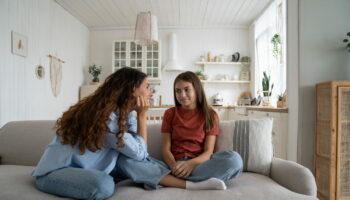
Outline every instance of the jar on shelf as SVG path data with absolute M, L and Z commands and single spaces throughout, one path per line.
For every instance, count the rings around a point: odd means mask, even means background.
M 208 52 L 207 57 L 207 61 L 210 62 L 211 62 L 212 57 L 211 52 Z

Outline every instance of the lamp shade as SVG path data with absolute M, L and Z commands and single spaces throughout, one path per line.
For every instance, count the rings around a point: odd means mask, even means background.
M 140 12 L 137 16 L 137 22 L 136 20 L 134 39 L 135 43 L 145 46 L 152 44 L 157 44 L 158 42 L 158 34 L 157 17 L 151 14 L 151 12 Z

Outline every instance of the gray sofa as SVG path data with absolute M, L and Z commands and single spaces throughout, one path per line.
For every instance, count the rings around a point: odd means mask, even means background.
M 125 180 L 116 184 L 116 192 L 110 199 L 127 200 L 159 200 L 163 199 L 176 200 L 183 200 L 187 199 L 196 200 L 210 199 L 231 200 L 247 200 L 251 199 L 270 200 L 278 199 L 289 200 L 295 200 L 299 199 L 312 200 L 316 200 L 316 186 L 314 178 L 311 172 L 306 168 L 294 162 L 284 160 L 277 158 L 273 158 L 271 166 L 270 176 L 247 172 L 242 173 L 238 178 L 227 182 L 228 190 L 208 190 L 194 191 L 172 188 L 163 188 L 151 191 L 143 189 L 140 185 L 135 184 L 129 180 Z M 58 199 L 66 199 L 41 192 L 35 188 L 34 178 L 30 175 L 41 156 L 46 146 L 54 136 L 53 126 L 55 121 L 18 121 L 16 122 L 9 122 L 0 129 L 0 155 L 2 159 L 0 167 L 0 200 L 27 199 L 37 200 Z M 149 151 L 151 155 L 157 158 L 161 158 L 160 149 L 161 143 L 160 124 L 151 124 L 148 126 L 149 140 Z

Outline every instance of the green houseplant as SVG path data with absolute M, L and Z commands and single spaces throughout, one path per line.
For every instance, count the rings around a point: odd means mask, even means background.
M 350 38 L 350 32 L 348 32 L 347 35 L 348 38 L 346 38 L 342 41 L 346 44 L 346 47 L 350 53 L 350 40 L 349 42 Z
M 102 66 L 97 66 L 94 64 L 92 65 L 90 65 L 89 68 L 89 72 L 93 77 L 92 83 L 93 82 L 99 82 L 99 78 L 98 77 L 102 70 Z
M 262 84 L 264 100 L 263 103 L 263 105 L 270 105 L 270 96 L 271 96 L 274 85 L 273 82 L 271 85 L 271 78 L 269 74 L 268 76 L 265 70 L 263 73 L 263 75 Z
M 205 80 L 205 76 L 203 72 L 201 71 L 195 71 L 194 73 L 197 75 L 200 80 Z
M 273 46 L 273 56 L 276 58 L 281 55 L 281 39 L 279 34 L 274 34 L 272 38 L 271 37 L 271 42 Z

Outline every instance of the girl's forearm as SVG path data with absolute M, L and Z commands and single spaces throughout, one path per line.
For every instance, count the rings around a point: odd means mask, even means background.
M 173 155 L 170 151 L 163 151 L 163 158 L 165 162 L 169 167 L 171 170 L 173 167 L 176 163 L 176 161 Z
M 200 164 L 210 159 L 210 158 L 212 154 L 212 152 L 208 151 L 204 151 L 203 153 L 196 157 L 188 161 L 190 162 L 195 165 L 195 166 Z
M 145 140 L 146 143 L 147 141 L 147 118 L 146 120 L 147 115 L 142 113 L 138 113 L 137 118 L 137 131 L 141 137 Z

